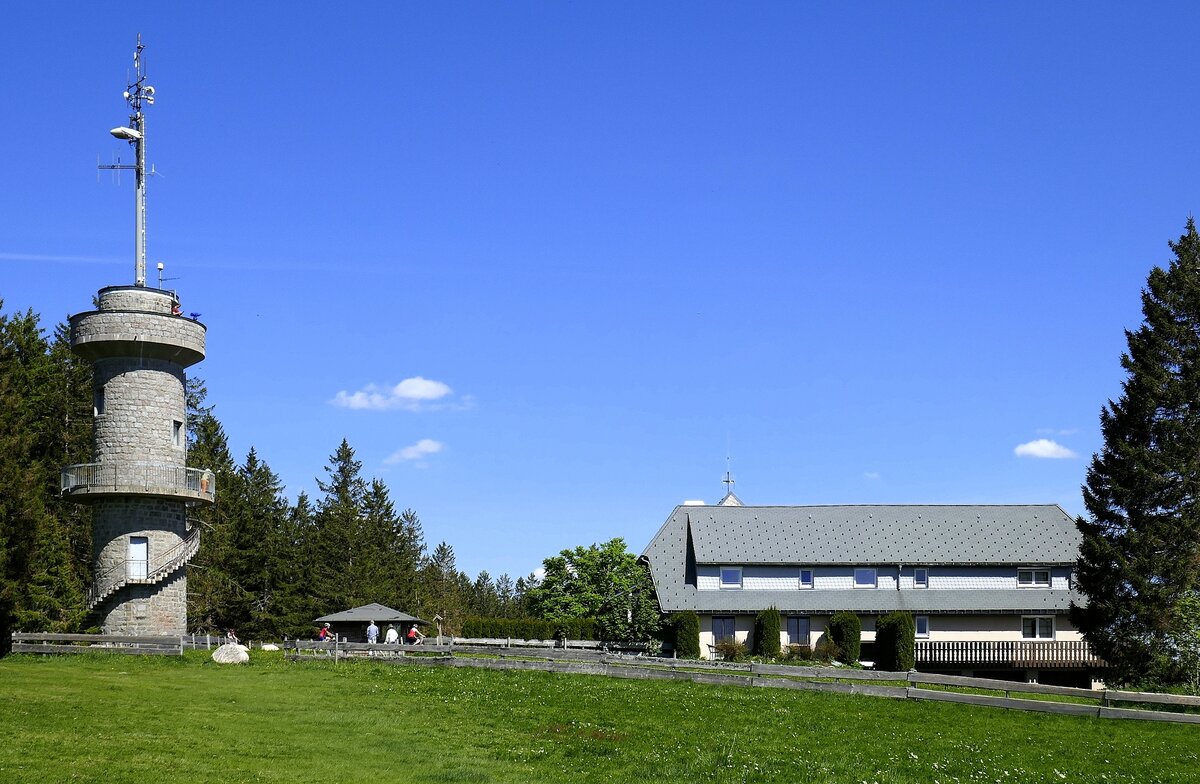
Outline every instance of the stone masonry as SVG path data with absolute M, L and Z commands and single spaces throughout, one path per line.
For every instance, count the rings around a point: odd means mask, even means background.
M 187 523 L 187 505 L 210 501 L 210 476 L 192 477 L 186 467 L 185 368 L 205 357 L 205 327 L 197 321 L 172 314 L 178 304 L 173 292 L 134 286 L 102 288 L 98 296 L 99 309 L 71 317 L 72 348 L 77 354 L 94 362 L 94 464 L 64 468 L 64 489 L 73 499 L 93 505 L 94 607 L 107 634 L 172 635 L 185 633 L 187 617 L 186 563 L 198 543 Z

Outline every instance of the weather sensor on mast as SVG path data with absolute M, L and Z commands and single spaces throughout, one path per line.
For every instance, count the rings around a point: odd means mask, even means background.
M 128 84 L 123 96 L 132 108 L 129 126 L 114 127 L 110 132 L 116 138 L 127 141 L 135 146 L 135 163 L 131 165 L 103 165 L 98 168 L 112 170 L 133 169 L 135 173 L 136 226 L 135 231 L 135 285 L 144 287 L 146 283 L 146 186 L 145 147 L 145 118 L 142 108 L 143 103 L 153 105 L 155 97 L 155 88 L 147 84 L 141 57 L 144 48 L 139 32 L 134 57 L 134 81 Z

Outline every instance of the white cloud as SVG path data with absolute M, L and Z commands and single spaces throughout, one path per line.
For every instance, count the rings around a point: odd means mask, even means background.
M 445 444 L 432 439 L 425 438 L 412 445 L 401 448 L 385 459 L 384 464 L 391 465 L 406 462 L 418 461 L 417 465 L 422 466 L 424 458 L 430 455 L 438 453 L 444 450 Z
M 1019 457 L 1047 458 L 1052 459 L 1068 459 L 1078 457 L 1075 452 L 1052 440 L 1043 438 L 1017 445 L 1014 450 L 1015 455 Z
M 1039 428 L 1035 431 L 1038 435 L 1061 436 L 1070 436 L 1075 434 L 1078 432 L 1078 428 L 1068 428 L 1064 429 L 1050 428 Z
M 330 402 L 335 406 L 357 410 L 371 410 L 376 411 L 397 410 L 418 411 L 433 407 L 432 403 L 453 394 L 453 390 L 446 383 L 417 376 L 405 379 L 394 386 L 385 388 L 372 384 L 352 393 L 343 390 L 338 392 Z
M 868 480 L 873 480 L 871 481 L 879 480 L 881 476 L 879 472 L 873 471 L 867 471 L 869 472 L 864 472 L 863 477 Z

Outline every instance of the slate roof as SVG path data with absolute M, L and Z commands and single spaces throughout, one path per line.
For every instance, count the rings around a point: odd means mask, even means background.
M 1072 519 L 1058 506 L 923 506 L 687 507 L 697 563 L 782 564 L 966 564 L 1074 563 L 1080 539 Z
M 415 622 L 425 624 L 426 622 L 416 617 L 377 603 L 372 603 L 344 611 L 323 616 L 314 620 L 315 623 L 366 622 L 373 620 L 379 623 L 411 623 Z
M 1071 518 L 1057 505 L 864 505 L 856 506 L 677 506 L 644 551 L 663 611 L 694 610 L 708 612 L 758 611 L 774 605 L 782 611 L 829 612 L 843 609 L 864 612 L 903 610 L 918 612 L 1065 612 L 1071 600 L 1083 603 L 1083 597 L 1066 590 L 790 591 L 698 591 L 687 571 L 696 564 L 795 565 L 1070 565 L 1077 559 L 1079 535 Z

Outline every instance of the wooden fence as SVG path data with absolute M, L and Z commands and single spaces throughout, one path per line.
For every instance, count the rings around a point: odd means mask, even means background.
M 96 652 L 136 655 L 183 655 L 184 639 L 176 636 L 137 636 L 77 634 L 25 633 L 13 632 L 12 637 L 12 653 L 54 654 L 70 654 Z
M 285 657 L 294 661 L 312 661 L 319 655 L 340 659 L 373 656 L 390 663 L 430 666 L 473 667 L 499 670 L 530 670 L 639 679 L 680 680 L 711 684 L 821 691 L 903 699 L 953 702 L 1028 711 L 1096 717 L 1200 724 L 1200 713 L 1178 712 L 1179 708 L 1200 710 L 1200 696 L 1157 694 L 1105 689 L 1097 690 L 1010 681 L 915 672 L 892 672 L 841 668 L 718 662 L 616 655 L 581 650 L 507 647 L 475 648 L 468 651 L 448 645 L 396 646 L 295 641 L 284 644 Z M 1085 702 L 1053 701 L 1054 696 L 1089 700 Z M 996 692 L 990 695 L 950 689 L 969 689 Z M 1157 706 L 1154 710 L 1134 706 Z

